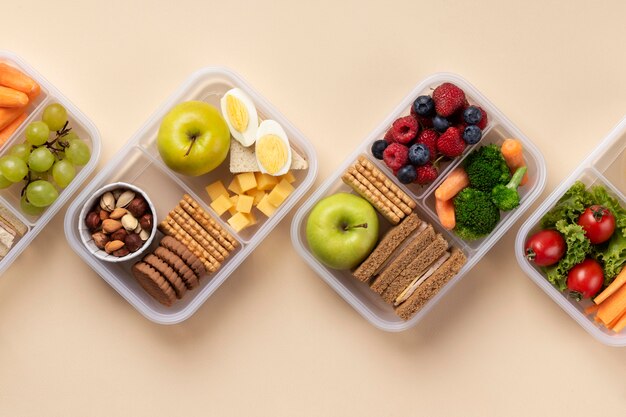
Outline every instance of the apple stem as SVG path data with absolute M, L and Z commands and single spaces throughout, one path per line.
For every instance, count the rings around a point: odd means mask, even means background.
M 345 231 L 356 228 L 367 228 L 368 226 L 368 224 L 367 223 L 363 223 L 358 225 L 348 226 L 349 225 L 344 226 L 344 231 Z
M 198 136 L 194 135 L 190 137 L 191 142 L 186 153 L 185 152 L 185 156 L 188 156 Z

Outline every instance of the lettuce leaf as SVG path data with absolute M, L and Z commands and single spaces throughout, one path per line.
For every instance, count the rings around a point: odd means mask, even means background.
M 626 236 L 621 229 L 616 229 L 613 235 L 605 249 L 597 252 L 595 258 L 603 263 L 603 269 L 605 282 L 605 286 L 608 286 L 614 279 L 626 263 Z
M 576 224 L 579 216 L 588 206 L 592 205 L 593 197 L 591 193 L 587 191 L 585 184 L 580 181 L 576 181 L 561 198 L 553 208 L 543 216 L 541 223 L 541 227 L 545 229 L 551 229 L 555 228 L 558 221 L 565 220 L 569 223 Z
M 615 218 L 616 222 L 616 230 L 621 229 L 623 235 L 626 235 L 626 209 L 622 207 L 617 199 L 609 195 L 606 189 L 602 186 L 593 186 L 590 191 L 592 197 L 593 203 L 607 207 L 611 211 Z
M 563 257 L 554 267 L 543 268 L 547 275 L 547 279 L 562 292 L 567 288 L 567 277 L 568 273 L 571 268 L 584 260 L 587 254 L 591 253 L 591 245 L 589 239 L 586 238 L 583 228 L 576 224 L 569 224 L 567 220 L 562 219 L 555 222 L 555 227 L 563 236 L 567 246 L 567 250 Z

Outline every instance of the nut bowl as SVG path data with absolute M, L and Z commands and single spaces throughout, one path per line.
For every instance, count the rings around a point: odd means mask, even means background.
M 156 215 L 156 210 L 148 196 L 139 188 L 131 184 L 123 182 L 115 182 L 107 185 L 96 191 L 93 195 L 84 205 L 80 213 L 78 228 L 81 239 L 84 245 L 92 255 L 101 260 L 114 263 L 130 261 L 141 256 L 150 246 L 155 237 L 157 228 Z M 136 218 L 127 211 L 136 195 L 142 197 L 147 204 L 146 214 L 152 214 L 151 223 L 148 230 L 144 229 Z M 141 232 L 149 232 L 145 241 L 141 238 L 140 247 L 134 251 L 128 249 L 128 244 L 132 244 L 127 240 L 123 242 L 119 239 L 112 239 L 115 233 L 121 233 L 125 239 L 129 237 L 128 230 L 135 236 L 139 236 Z M 118 210 L 117 219 L 102 219 L 98 216 L 93 216 L 93 209 L 104 205 L 109 207 L 105 211 L 112 215 L 114 210 Z M 104 201 L 103 197 L 108 193 L 111 197 L 116 190 L 124 191 L 119 196 L 113 197 L 112 201 Z M 87 226 L 87 221 L 93 221 L 94 225 L 91 229 Z M 96 242 L 95 234 L 102 238 L 101 242 Z M 114 242 L 124 243 L 125 244 L 117 248 Z M 129 201 L 119 204 L 122 199 Z M 89 220 L 88 216 L 96 217 Z M 125 194 L 125 190 L 132 193 Z M 107 230 L 107 226 L 112 226 Z M 118 255 L 113 254 L 118 251 Z M 118 217 L 123 212 L 122 216 Z

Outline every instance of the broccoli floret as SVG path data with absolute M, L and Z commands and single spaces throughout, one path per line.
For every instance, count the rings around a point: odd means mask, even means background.
M 495 186 L 499 184 L 507 184 L 511 177 L 508 167 L 499 147 L 492 143 L 491 145 L 483 146 L 469 155 L 465 162 L 465 168 L 468 175 L 471 187 L 478 189 L 478 190 L 490 193 Z
M 456 222 L 455 233 L 460 237 L 466 240 L 473 240 L 478 239 L 487 235 L 495 228 L 500 219 L 500 212 L 492 201 L 490 194 L 473 188 L 464 188 L 454 199 L 454 203 Z
M 517 191 L 517 189 L 527 170 L 527 167 L 521 167 L 515 171 L 513 176 L 507 185 L 498 184 L 493 189 L 491 194 L 493 203 L 502 211 L 509 211 L 519 206 L 520 202 L 520 197 Z

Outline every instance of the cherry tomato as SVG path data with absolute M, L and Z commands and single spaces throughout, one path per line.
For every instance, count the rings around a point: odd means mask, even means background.
M 603 270 L 600 264 L 592 259 L 588 258 L 572 268 L 568 273 L 567 286 L 570 291 L 570 295 L 576 299 L 587 298 L 593 297 L 602 287 L 604 280 Z
M 610 239 L 615 229 L 615 220 L 614 216 L 608 208 L 598 205 L 592 205 L 585 210 L 580 216 L 577 223 L 584 229 L 586 237 L 589 239 L 592 244 L 600 244 Z
M 539 266 L 548 266 L 557 263 L 564 255 L 566 248 L 566 244 L 561 234 L 554 230 L 541 230 L 530 237 L 527 241 L 525 247 L 525 255 L 528 260 L 533 262 Z

